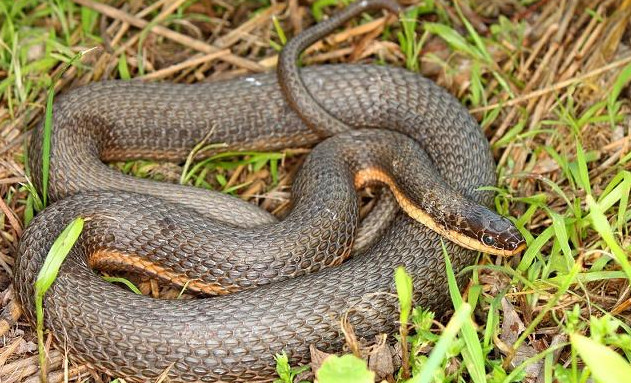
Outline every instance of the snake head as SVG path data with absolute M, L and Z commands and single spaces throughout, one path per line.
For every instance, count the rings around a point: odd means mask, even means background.
M 525 239 L 509 219 L 499 215 L 485 207 L 478 205 L 470 206 L 465 219 L 460 219 L 456 229 L 462 241 L 455 241 L 465 247 L 491 254 L 504 256 L 508 256 L 516 254 L 523 250 L 526 246 Z

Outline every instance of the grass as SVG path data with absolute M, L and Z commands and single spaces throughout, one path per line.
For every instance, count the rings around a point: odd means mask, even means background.
M 48 88 L 46 99 L 46 107 L 44 119 L 44 131 L 42 149 L 42 194 L 41 198 L 42 204 L 41 208 L 46 207 L 48 202 L 48 190 L 50 163 L 50 155 L 52 127 L 52 120 L 54 93 L 55 93 L 53 84 L 55 84 L 69 67 L 79 60 L 93 49 L 80 52 L 72 57 L 52 79 L 51 84 Z M 38 196 L 33 196 L 34 200 L 39 200 Z
M 40 369 L 41 371 L 41 381 L 45 383 L 47 379 L 46 354 L 44 340 L 44 323 L 43 300 L 44 296 L 55 280 L 63 262 L 80 235 L 83 229 L 84 219 L 79 217 L 74 220 L 63 230 L 50 249 L 38 274 L 35 284 L 35 298 L 37 327 L 36 325 Z
M 399 271 L 397 286 L 401 305 L 399 338 L 404 340 L 407 361 L 395 377 L 398 381 L 459 382 L 511 382 L 531 379 L 534 367 L 545 383 L 558 382 L 578 383 L 592 377 L 598 382 L 617 382 L 627 376 L 631 354 L 631 303 L 627 291 L 631 278 L 629 229 L 630 225 L 631 156 L 626 125 L 630 108 L 626 89 L 631 78 L 631 66 L 618 48 L 626 24 L 614 16 L 628 11 L 621 0 L 606 8 L 597 1 L 582 9 L 570 9 L 569 1 L 562 10 L 547 12 L 552 3 L 519 0 L 499 9 L 490 2 L 449 2 L 425 0 L 408 9 L 400 23 L 391 24 L 369 37 L 371 30 L 351 39 L 357 53 L 343 53 L 347 43 L 325 45 L 322 51 L 333 61 L 346 61 L 365 52 L 369 60 L 421 72 L 448 89 L 474 112 L 492 145 L 500 180 L 494 201 L 497 212 L 511 216 L 528 241 L 529 248 L 520 258 L 499 260 L 481 254 L 478 263 L 464 270 L 472 277 L 465 291 L 456 291 L 450 267 L 446 268 L 454 314 L 446 327 L 436 321 L 432 313 L 409 304 L 409 284 Z M 53 94 L 75 84 L 113 77 L 129 79 L 190 57 L 195 50 L 133 28 L 125 31 L 108 18 L 109 41 L 121 30 L 113 51 L 76 59 L 86 48 L 105 43 L 98 12 L 69 1 L 1 0 L 0 5 L 0 139 L 8 149 L 0 153 L 0 190 L 5 207 L 0 216 L 0 261 L 10 266 L 23 226 L 48 202 L 46 194 L 38 196 L 24 177 L 23 134 L 41 119 L 51 120 L 44 111 Z M 280 153 L 229 153 L 194 162 L 197 152 L 212 143 L 211 138 L 192 153 L 187 163 L 161 173 L 161 165 L 147 160 L 115 164 L 126 173 L 144 177 L 155 177 L 223 191 L 258 202 L 270 210 L 282 211 L 282 205 L 261 193 L 280 189 L 302 157 Z M 247 0 L 234 8 L 216 6 L 206 9 L 200 2 L 186 1 L 167 15 L 159 7 L 145 13 L 145 20 L 209 40 L 227 34 L 269 5 Z M 269 68 L 278 49 L 294 34 L 294 23 L 280 13 L 247 31 L 229 48 L 237 55 Z M 172 75 L 167 81 L 190 82 L 237 75 L 243 69 L 216 60 Z M 359 374 L 366 374 L 366 364 L 349 355 L 324 364 L 320 382 L 331 382 L 348 366 Z M 311 10 L 316 20 L 334 11 L 343 1 L 319 0 L 296 16 L 306 27 Z M 303 377 L 304 368 L 289 366 L 288 359 L 277 355 L 279 382 L 292 382 Z M 6 370 L 31 354 L 7 354 Z M 253 177 L 265 184 L 250 198 Z M 611 64 L 618 65 L 588 78 L 580 77 Z M 317 64 L 328 57 L 317 53 L 305 54 Z M 149 2 L 139 2 L 139 7 L 127 12 L 135 14 L 147 9 Z M 7 288 L 5 269 L 0 267 L 0 287 Z M 30 328 L 22 326 L 28 340 L 37 336 Z M 563 23 L 559 15 L 572 13 L 571 23 Z M 6 214 L 17 216 L 20 225 L 12 225 Z M 4 346 L 17 339 L 8 334 Z M 327 378 L 327 368 L 337 372 Z

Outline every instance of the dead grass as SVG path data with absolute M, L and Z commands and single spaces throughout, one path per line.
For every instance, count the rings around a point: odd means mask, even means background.
M 552 212 L 566 219 L 571 255 L 584 271 L 618 271 L 615 263 L 602 260 L 609 254 L 596 229 L 579 227 L 573 206 L 584 210 L 586 191 L 574 181 L 571 169 L 577 167 L 577 138 L 588 155 L 587 169 L 593 194 L 598 197 L 617 174 L 630 169 L 631 123 L 629 116 L 629 88 L 624 88 L 618 100 L 622 101 L 613 122 L 607 118 L 607 97 L 622 69 L 631 61 L 630 0 L 501 1 L 478 0 L 460 9 L 471 31 L 453 4 L 436 0 L 436 10 L 419 20 L 447 25 L 465 38 L 466 46 L 451 45 L 439 36 L 427 34 L 420 57 L 420 71 L 451 91 L 471 108 L 493 146 L 502 191 L 496 201 L 499 211 L 522 218 L 518 223 L 536 237 L 554 224 Z M 264 6 L 255 1 L 202 0 L 198 1 L 110 1 L 105 5 L 91 0 L 60 1 L 56 14 L 47 3 L 25 6 L 21 28 L 32 28 L 43 34 L 50 27 L 58 34 L 40 41 L 20 28 L 13 46 L 5 33 L 0 77 L 2 93 L 0 113 L 0 305 L 9 309 L 13 300 L 11 285 L 13 259 L 23 227 L 26 196 L 23 156 L 24 141 L 43 115 L 46 82 L 60 69 L 62 57 L 96 45 L 99 51 L 88 55 L 81 66 L 71 66 L 54 87 L 59 92 L 94 81 L 129 76 L 186 83 L 223 79 L 274 68 L 277 53 L 269 42 L 280 43 L 270 17 L 276 16 L 288 37 L 314 23 L 309 7 L 295 0 Z M 482 256 L 471 286 L 482 287 L 477 317 L 483 327 L 490 309 L 503 312 L 505 325 L 493 331 L 493 354 L 503 357 L 507 369 L 567 338 L 559 325 L 567 320 L 567 312 L 578 304 L 580 321 L 609 312 L 631 327 L 631 290 L 625 277 L 605 278 L 574 284 L 557 295 L 553 278 L 569 271 L 559 263 L 564 256 L 553 236 L 525 269 L 520 269 L 522 259 L 505 260 Z M 406 59 L 395 36 L 400 23 L 383 16 L 351 25 L 308 50 L 304 63 L 373 61 L 404 67 Z M 0 343 L 0 382 L 36 382 L 38 372 L 34 330 L 19 319 L 19 313 L 5 308 Z M 280 215 L 287 201 L 287 187 L 301 159 L 298 154 L 283 164 L 278 183 L 273 186 L 269 168 L 253 171 L 246 165 L 219 171 L 229 186 L 245 185 L 234 193 Z M 53 347 L 49 353 L 51 382 L 81 380 L 108 381 L 108 378 L 76 365 Z M 128 165 L 132 174 L 161 174 L 164 179 L 178 179 L 181 166 L 137 163 Z M 629 213 L 618 223 L 617 208 L 605 211 L 618 239 L 628 255 L 630 250 Z M 567 347 L 554 354 L 554 361 L 567 365 L 572 358 Z M 160 295 L 155 280 L 139 283 L 142 292 Z M 202 181 L 213 187 L 222 187 L 215 174 L 207 174 Z M 540 382 L 541 368 L 525 373 L 527 381 Z M 512 276 L 514 269 L 538 288 Z M 475 45 L 475 35 L 483 37 L 483 47 Z M 27 69 L 35 62 L 46 70 Z M 543 202 L 537 206 L 531 200 L 538 195 Z M 22 60 L 11 58 L 21 48 Z M 603 118 L 585 118 L 587 111 Z M 532 323 L 522 342 L 515 343 Z M 423 34 L 423 22 L 418 22 L 417 31 Z M 494 297 L 505 295 L 500 304 Z

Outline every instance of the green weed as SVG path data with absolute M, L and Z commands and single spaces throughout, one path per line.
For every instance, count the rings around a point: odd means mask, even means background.
M 294 383 L 295 377 L 299 374 L 309 369 L 309 366 L 293 367 L 289 366 L 289 359 L 285 352 L 274 356 L 276 363 L 276 371 L 279 377 L 279 378 L 274 381 L 274 383 Z

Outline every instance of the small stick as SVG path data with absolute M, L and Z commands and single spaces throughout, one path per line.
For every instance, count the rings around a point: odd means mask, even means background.
M 305 56 L 324 47 L 325 43 L 324 41 L 329 44 L 337 44 L 345 41 L 353 37 L 364 35 L 373 31 L 376 29 L 384 27 L 388 24 L 389 17 L 382 17 L 358 26 L 327 37 L 325 39 L 317 42 L 306 49 L 304 54 Z M 266 68 L 272 68 L 276 66 L 278 55 L 265 58 L 259 61 L 258 64 Z
M 201 56 L 189 59 L 177 64 L 152 72 L 138 78 L 145 80 L 152 80 L 167 77 L 175 73 L 187 68 L 197 66 L 201 64 L 207 63 L 214 60 L 225 56 L 231 53 L 229 49 L 223 50 Z
M 8 219 L 11 226 L 16 233 L 18 237 L 21 237 L 22 232 L 22 228 L 20 223 L 13 211 L 9 208 L 4 200 L 5 199 L 0 198 L 0 209 Z
M 554 23 L 548 27 L 544 34 L 536 44 L 528 58 L 525 64 L 520 68 L 518 76 L 521 80 L 523 77 L 527 71 L 534 62 L 539 55 L 541 50 L 548 42 L 550 38 L 558 29 L 558 24 Z
M 282 4 L 277 4 L 270 7 L 264 11 L 258 14 L 235 29 L 234 29 L 224 36 L 219 38 L 214 42 L 217 46 L 224 49 L 230 47 L 236 43 L 245 35 L 246 35 L 258 26 L 266 21 L 271 20 L 271 16 L 280 13 L 286 6 Z
M 146 20 L 136 17 L 113 7 L 100 3 L 95 2 L 91 0 L 72 0 L 76 3 L 85 6 L 112 18 L 121 20 L 137 28 L 145 28 L 150 24 Z M 167 38 L 188 47 L 204 53 L 214 53 L 220 50 L 218 48 L 206 43 L 176 32 L 172 30 L 158 25 L 154 25 L 149 29 L 151 32 Z M 246 68 L 253 71 L 260 72 L 265 71 L 264 67 L 257 63 L 237 56 L 233 54 L 222 56 L 223 60 L 235 65 Z
M 0 365 L 5 365 L 5 364 L 9 357 L 13 354 L 20 344 L 20 343 L 24 341 L 22 337 L 17 337 L 14 341 L 3 348 L 2 353 L 0 353 Z

